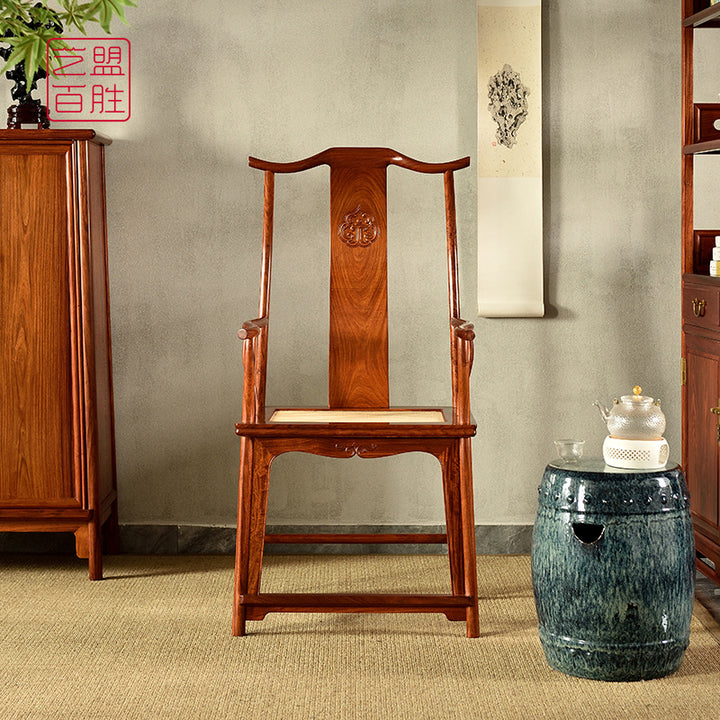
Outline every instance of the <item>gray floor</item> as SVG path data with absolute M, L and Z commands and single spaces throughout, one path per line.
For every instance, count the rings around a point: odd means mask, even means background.
M 698 572 L 696 578 L 696 597 L 708 610 L 720 624 L 720 587 L 700 573 Z

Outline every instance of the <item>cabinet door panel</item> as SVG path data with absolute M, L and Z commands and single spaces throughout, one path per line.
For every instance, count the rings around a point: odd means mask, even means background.
M 717 427 L 720 417 L 710 412 L 711 408 L 717 407 L 720 396 L 720 343 L 704 338 L 696 338 L 687 334 L 686 339 L 687 385 L 687 449 L 686 470 L 689 490 L 691 495 L 691 508 L 694 515 L 715 529 L 718 527 L 718 472 L 719 452 Z
M 26 501 L 71 498 L 73 494 L 72 428 L 73 424 L 70 333 L 68 231 L 69 222 L 67 205 L 69 156 L 69 146 L 43 147 L 24 152 L 0 150 L 0 388 L 0 496 L 0 500 Z

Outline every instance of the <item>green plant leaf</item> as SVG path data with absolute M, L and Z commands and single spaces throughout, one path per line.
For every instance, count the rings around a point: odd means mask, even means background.
M 22 44 L 19 48 L 16 43 L 20 43 L 20 39 L 16 38 L 2 38 L 2 41 L 16 47 L 9 56 L 4 66 L 0 70 L 0 75 L 4 74 L 6 71 L 11 69 L 20 62 L 24 62 L 26 50 Z
M 42 0 L 42 4 L 35 0 L 0 0 L 0 42 L 9 44 L 13 49 L 0 72 L 0 76 L 18 64 L 23 62 L 29 88 L 39 68 L 48 71 L 46 57 L 48 41 L 58 37 L 59 33 L 55 26 L 58 22 L 65 28 L 75 27 L 86 35 L 85 22 L 97 22 L 109 35 L 111 21 L 115 15 L 124 23 L 128 25 L 125 15 L 125 7 L 136 7 L 136 0 L 91 0 L 84 2 L 77 0 L 55 0 L 61 9 L 57 11 L 48 6 L 48 0 Z M 62 41 L 49 50 L 52 55 L 57 55 L 58 48 L 69 47 Z
M 29 8 L 28 12 L 32 20 L 43 25 L 56 22 L 58 19 L 58 13 L 42 5 L 37 4 Z
M 18 36 L 26 33 L 29 25 L 33 21 L 24 4 L 18 3 L 13 0 L 6 0 L 6 3 L 0 11 L 0 35 L 5 36 L 9 35 Z
M 26 54 L 24 65 L 28 91 L 32 86 L 33 80 L 42 61 L 44 53 L 44 45 L 40 36 L 35 36 L 29 46 L 29 50 Z
M 60 50 L 71 50 L 70 45 L 61 37 L 57 37 L 53 38 L 50 38 L 47 43 L 47 53 L 52 59 L 50 63 L 46 68 L 48 75 L 56 76 L 54 61 L 58 67 L 61 66 L 62 57 L 60 55 Z M 46 65 L 48 58 L 46 58 Z
M 5 33 L 3 26 L 5 22 L 17 22 L 24 25 L 30 22 L 30 17 L 28 13 L 28 8 L 29 4 L 26 2 L 19 2 L 15 0 L 4 0 L 4 6 L 0 11 L 0 32 Z
M 128 24 L 124 12 L 124 7 L 129 6 L 135 6 L 135 0 L 93 0 L 88 9 L 88 15 L 92 15 L 94 20 L 99 23 L 106 33 L 110 34 L 110 25 L 113 15 L 117 15 L 124 24 Z
M 3 38 L 3 41 L 14 47 L 6 63 L 0 71 L 0 74 L 20 63 L 24 64 L 26 77 L 28 82 L 28 88 L 30 87 L 40 62 L 39 54 L 39 49 L 42 44 L 40 37 L 35 34 L 29 34 L 22 37 L 14 38 Z
M 82 34 L 87 35 L 84 25 L 88 18 L 88 12 L 91 6 L 90 3 L 79 4 L 77 0 L 61 0 L 66 12 L 60 13 L 60 19 L 65 29 L 72 27 L 79 29 Z
M 15 18 L 8 18 L 0 20 L 0 35 L 19 36 L 23 34 L 27 29 L 26 23 Z

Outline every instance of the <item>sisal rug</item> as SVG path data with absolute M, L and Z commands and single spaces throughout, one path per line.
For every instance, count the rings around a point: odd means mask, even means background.
M 276 614 L 251 624 L 245 639 L 230 636 L 233 559 L 227 556 L 119 556 L 106 558 L 104 582 L 89 582 L 84 562 L 70 557 L 7 556 L 0 558 L 0 716 L 3 720 L 180 719 L 370 720 L 384 718 L 416 720 L 495 718 L 642 719 L 715 717 L 720 701 L 720 627 L 698 603 L 691 626 L 691 642 L 681 669 L 670 677 L 638 683 L 604 683 L 569 677 L 548 668 L 538 639 L 528 556 L 485 556 L 479 558 L 481 638 L 472 640 L 464 638 L 464 623 L 452 623 L 439 615 L 333 615 Z M 448 592 L 447 567 L 444 556 L 316 556 L 268 556 L 263 582 L 267 591 L 367 591 Z

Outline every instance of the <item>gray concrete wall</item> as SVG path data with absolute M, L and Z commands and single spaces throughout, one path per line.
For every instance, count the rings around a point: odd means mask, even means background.
M 114 26 L 116 34 L 132 40 L 134 110 L 130 122 L 96 127 L 116 140 L 106 153 L 120 517 L 123 524 L 233 525 L 235 518 L 239 442 L 233 432 L 242 394 L 241 348 L 234 332 L 257 311 L 262 193 L 262 174 L 247 167 L 248 154 L 275 160 L 299 159 L 332 145 L 381 145 L 433 162 L 476 153 L 476 10 L 474 0 L 262 0 L 185 2 L 142 0 L 127 13 L 133 27 Z M 479 431 L 473 445 L 478 524 L 532 524 L 538 481 L 557 437 L 584 437 L 588 454 L 599 455 L 605 428 L 591 402 L 628 392 L 635 383 L 664 401 L 672 456 L 680 458 L 679 165 L 679 3 L 644 0 L 546 0 L 543 12 L 546 308 L 544 319 L 484 319 L 475 317 L 476 193 L 471 169 L 456 175 L 463 310 L 477 331 L 472 400 Z M 390 170 L 391 367 L 394 402 L 449 403 L 441 188 L 436 178 L 408 177 Z M 268 401 L 283 403 L 324 403 L 327 320 L 314 318 L 327 312 L 327 170 L 318 168 L 303 178 L 278 178 L 277 252 Z M 269 520 L 275 524 L 433 525 L 443 521 L 439 468 L 431 457 L 336 461 L 298 455 L 279 458 L 273 469 Z

